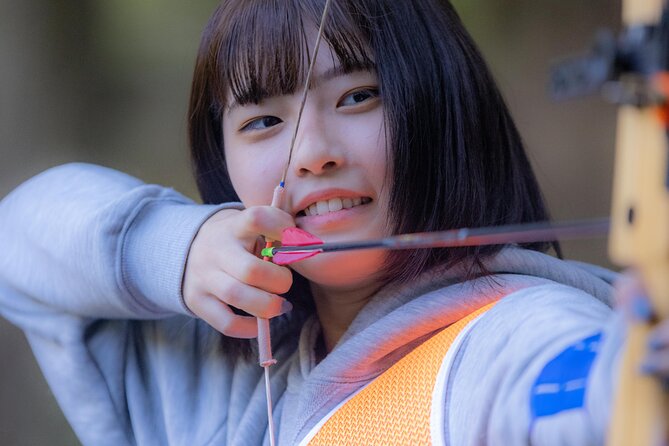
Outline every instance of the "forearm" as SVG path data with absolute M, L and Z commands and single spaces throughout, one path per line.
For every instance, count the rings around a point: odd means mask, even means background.
M 4 248 L 0 260 L 0 281 L 9 292 L 0 293 L 0 305 L 4 314 L 11 319 L 13 310 L 24 313 L 31 303 L 13 301 L 22 298 L 34 302 L 36 312 L 46 308 L 75 315 L 99 318 L 153 318 L 186 312 L 181 296 L 181 281 L 186 258 L 190 244 L 202 222 L 222 207 L 198 205 L 172 189 L 146 184 L 123 173 L 92 165 L 70 164 L 51 169 L 24 183 L 0 202 L 0 245 Z

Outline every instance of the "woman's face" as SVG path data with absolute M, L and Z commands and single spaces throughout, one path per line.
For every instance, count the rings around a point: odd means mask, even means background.
M 302 117 L 291 162 L 287 173 L 283 209 L 294 217 L 297 226 L 327 241 L 362 240 L 388 235 L 388 195 L 391 184 L 386 181 L 386 146 L 383 111 L 376 74 L 372 71 L 357 71 L 344 73 L 327 45 L 322 44 L 315 65 L 310 89 Z M 302 95 L 300 91 L 291 95 L 269 97 L 256 104 L 241 105 L 228 103 L 223 116 L 223 137 L 228 170 L 235 190 L 246 207 L 270 204 L 274 188 L 278 185 L 287 160 Z M 380 250 L 323 254 L 293 265 L 294 269 L 316 284 L 341 290 L 376 284 L 385 256 Z

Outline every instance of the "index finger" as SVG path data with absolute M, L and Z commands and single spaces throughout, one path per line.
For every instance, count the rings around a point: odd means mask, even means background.
M 271 240 L 280 240 L 282 236 L 282 231 L 287 228 L 295 227 L 294 219 L 291 215 L 281 209 L 269 206 L 256 206 L 246 209 L 242 214 L 242 218 L 238 220 L 236 229 L 238 236 L 242 237 L 247 236 L 256 236 L 259 234 Z

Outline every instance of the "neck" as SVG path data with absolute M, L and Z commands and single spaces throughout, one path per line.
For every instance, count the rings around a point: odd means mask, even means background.
M 332 351 L 359 312 L 376 292 L 379 287 L 379 283 L 373 283 L 367 286 L 350 290 L 328 288 L 312 284 L 312 291 L 316 307 L 316 311 L 322 328 L 322 334 L 323 346 L 326 354 Z

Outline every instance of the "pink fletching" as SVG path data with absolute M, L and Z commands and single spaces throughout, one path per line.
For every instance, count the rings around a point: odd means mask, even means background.
M 322 251 L 312 251 L 310 252 L 279 252 L 274 255 L 272 259 L 273 263 L 280 265 L 287 265 L 299 261 L 312 257 L 321 252 Z
M 283 230 L 282 234 L 282 238 L 281 242 L 283 246 L 305 246 L 321 244 L 324 242 L 317 237 L 305 231 L 298 228 L 288 228 Z M 276 260 L 276 254 L 275 257 Z

